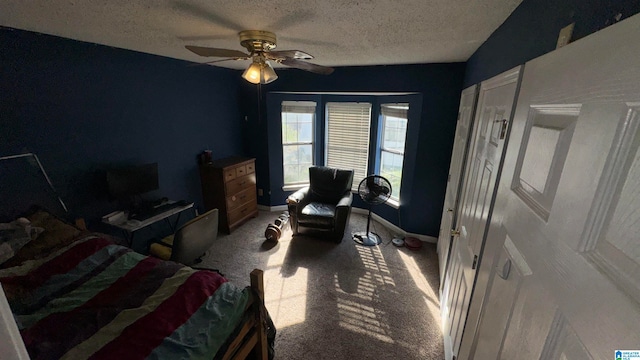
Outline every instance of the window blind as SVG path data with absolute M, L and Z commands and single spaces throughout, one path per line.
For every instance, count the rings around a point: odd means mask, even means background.
M 326 165 L 330 167 L 354 170 L 353 190 L 357 190 L 359 183 L 367 175 L 369 152 L 370 127 L 372 103 L 326 103 L 327 120 L 326 133 L 327 133 L 326 146 Z
M 282 101 L 282 113 L 296 113 L 315 114 L 316 103 L 311 101 Z
M 381 115 L 407 119 L 407 115 L 409 107 L 409 104 L 385 104 L 381 105 Z

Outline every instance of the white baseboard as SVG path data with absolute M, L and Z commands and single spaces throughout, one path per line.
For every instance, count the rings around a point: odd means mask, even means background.
M 406 237 L 414 237 L 420 240 L 420 241 L 437 244 L 438 239 L 434 237 L 426 235 L 407 232 L 399 227 L 378 215 L 372 212 L 372 219 L 380 223 L 384 226 L 394 234 L 400 234 Z M 352 211 L 359 214 L 368 215 L 368 209 L 364 209 L 355 207 L 352 207 Z
M 410 233 L 405 231 L 399 227 L 378 215 L 372 212 L 372 219 L 376 221 L 384 226 L 394 234 L 399 234 L 405 237 L 414 237 L 424 242 L 432 243 L 437 244 L 438 240 L 436 237 L 420 234 Z M 270 206 L 262 205 L 258 205 L 258 209 L 263 211 L 278 212 L 287 211 L 288 209 L 287 205 Z M 364 209 L 355 207 L 352 207 L 352 212 L 364 215 L 368 215 L 368 209 Z
M 258 210 L 273 212 L 278 212 L 287 211 L 288 209 L 287 205 L 269 206 L 263 205 L 259 205 L 257 206 Z

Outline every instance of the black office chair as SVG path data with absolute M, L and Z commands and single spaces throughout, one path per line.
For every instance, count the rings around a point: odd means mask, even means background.
M 213 209 L 191 220 L 179 228 L 174 235 L 167 236 L 158 242 L 151 244 L 149 252 L 152 255 L 165 260 L 169 260 L 181 263 L 187 265 L 191 265 L 198 262 L 200 258 L 213 244 L 217 238 L 218 226 L 218 209 Z

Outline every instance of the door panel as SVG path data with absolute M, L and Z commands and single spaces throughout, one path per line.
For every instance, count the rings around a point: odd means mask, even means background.
M 444 277 L 450 252 L 451 236 L 451 231 L 455 224 L 455 215 L 457 211 L 459 189 L 468 146 L 468 138 L 472 127 L 475 108 L 477 97 L 477 88 L 475 85 L 462 91 L 457 122 L 454 142 L 447 186 L 438 241 L 438 248 L 440 272 L 440 291 L 442 291 L 444 284 Z
M 450 359 L 457 355 L 463 334 L 478 261 L 483 242 L 485 231 L 493 203 L 506 136 L 506 132 L 517 90 L 520 71 L 520 67 L 483 82 L 480 87 L 475 124 L 476 128 L 470 141 L 468 159 L 463 177 L 456 217 L 456 229 L 459 234 L 453 237 L 449 268 L 445 275 L 444 286 L 441 300 L 446 358 Z
M 640 16 L 634 16 L 588 37 L 527 63 L 525 69 L 495 204 L 469 318 L 481 310 L 473 342 L 466 341 L 460 353 L 462 359 L 503 359 L 520 358 L 543 359 L 611 359 L 615 349 L 637 349 L 640 342 L 640 155 L 640 72 L 637 65 L 640 49 L 637 35 L 640 31 Z M 525 261 L 531 274 L 522 278 L 511 308 L 500 297 L 507 285 L 502 276 L 503 249 L 513 247 L 508 253 Z M 508 319 L 506 326 L 500 320 Z
M 624 108 L 625 119 L 621 121 L 614 141 L 617 151 L 613 151 L 608 159 L 601 184 L 608 184 L 605 188 L 598 189 L 598 193 L 602 195 L 595 200 L 596 204 L 593 213 L 587 221 L 588 225 L 584 240 L 580 247 L 594 263 L 622 289 L 640 303 L 640 249 L 638 239 L 640 232 L 640 183 L 640 149 L 639 145 L 640 117 L 640 104 Z

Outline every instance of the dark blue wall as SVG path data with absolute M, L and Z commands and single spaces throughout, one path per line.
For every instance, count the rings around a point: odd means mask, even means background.
M 640 12 L 640 0 L 565 0 L 561 1 L 553 0 L 524 0 L 511 15 L 470 58 L 467 63 L 467 69 L 464 80 L 465 88 L 508 70 L 555 49 L 559 32 L 564 27 L 575 21 L 572 41 L 577 40 L 623 19 Z M 621 19 L 616 19 L 617 14 L 621 14 Z
M 216 158 L 242 153 L 241 119 L 239 108 L 239 71 L 204 66 L 189 66 L 187 62 L 24 31 L 0 28 L 0 156 L 31 151 L 37 154 L 72 213 L 94 220 L 115 208 L 117 204 L 107 201 L 101 172 L 112 166 L 158 162 L 160 190 L 149 196 L 191 200 L 201 205 L 201 192 L 196 157 L 203 149 L 211 148 Z M 0 214 L 18 211 L 24 204 L 0 203 Z M 10 164 L 5 160 L 0 168 L 6 172 L 22 164 Z
M 267 131 L 265 94 L 270 91 L 313 92 L 417 92 L 423 95 L 422 118 L 420 123 L 415 165 L 410 194 L 402 198 L 408 202 L 399 213 L 393 209 L 378 210 L 384 217 L 408 231 L 437 236 L 450 156 L 460 89 L 482 81 L 554 49 L 559 29 L 575 21 L 573 41 L 618 21 L 615 16 L 620 13 L 623 19 L 640 12 L 640 2 L 633 0 L 608 1 L 552 0 L 525 0 L 512 14 L 469 59 L 463 81 L 464 64 L 434 64 L 338 68 L 331 76 L 321 76 L 297 70 L 278 69 L 279 80 L 260 89 L 243 81 L 238 71 L 207 67 L 188 67 L 186 62 L 27 32 L 0 28 L 0 155 L 31 151 L 37 153 L 55 184 L 73 212 L 95 218 L 116 206 L 104 199 L 104 191 L 96 183 L 96 174 L 108 166 L 149 162 L 159 162 L 161 189 L 158 194 L 200 202 L 201 198 L 195 156 L 205 148 L 211 148 L 216 158 L 243 153 L 257 158 L 258 187 L 266 190 L 259 202 L 266 205 L 283 204 L 284 199 L 269 196 L 268 190 L 281 185 L 271 183 L 270 174 L 277 170 L 269 167 L 269 148 L 277 143 L 277 135 Z M 0 214 L 7 204 L 0 204 Z
M 243 92 L 242 107 L 247 119 L 244 123 L 245 152 L 257 158 L 258 187 L 265 190 L 265 195 L 259 198 L 260 203 L 266 205 L 280 205 L 285 203 L 285 193 L 276 194 L 273 190 L 280 188 L 283 184 L 270 182 L 281 172 L 281 159 L 269 159 L 271 148 L 281 146 L 280 135 L 277 131 L 269 131 L 265 95 L 268 92 L 413 92 L 422 94 L 421 118 L 415 129 L 420 134 L 412 134 L 416 140 L 412 143 L 407 142 L 407 148 L 413 149 L 404 174 L 410 178 L 408 185 L 403 181 L 402 205 L 400 211 L 385 205 L 376 208 L 375 212 L 409 232 L 434 236 L 438 235 L 459 100 L 465 65 L 461 63 L 448 64 L 434 64 L 354 67 L 337 68 L 333 74 L 324 76 L 293 69 L 277 69 L 279 80 L 261 87 L 259 95 L 257 86 L 242 85 Z M 268 188 L 272 191 L 271 198 L 267 192 Z M 269 167 L 269 162 L 278 165 Z M 257 102 L 261 95 L 262 101 Z

